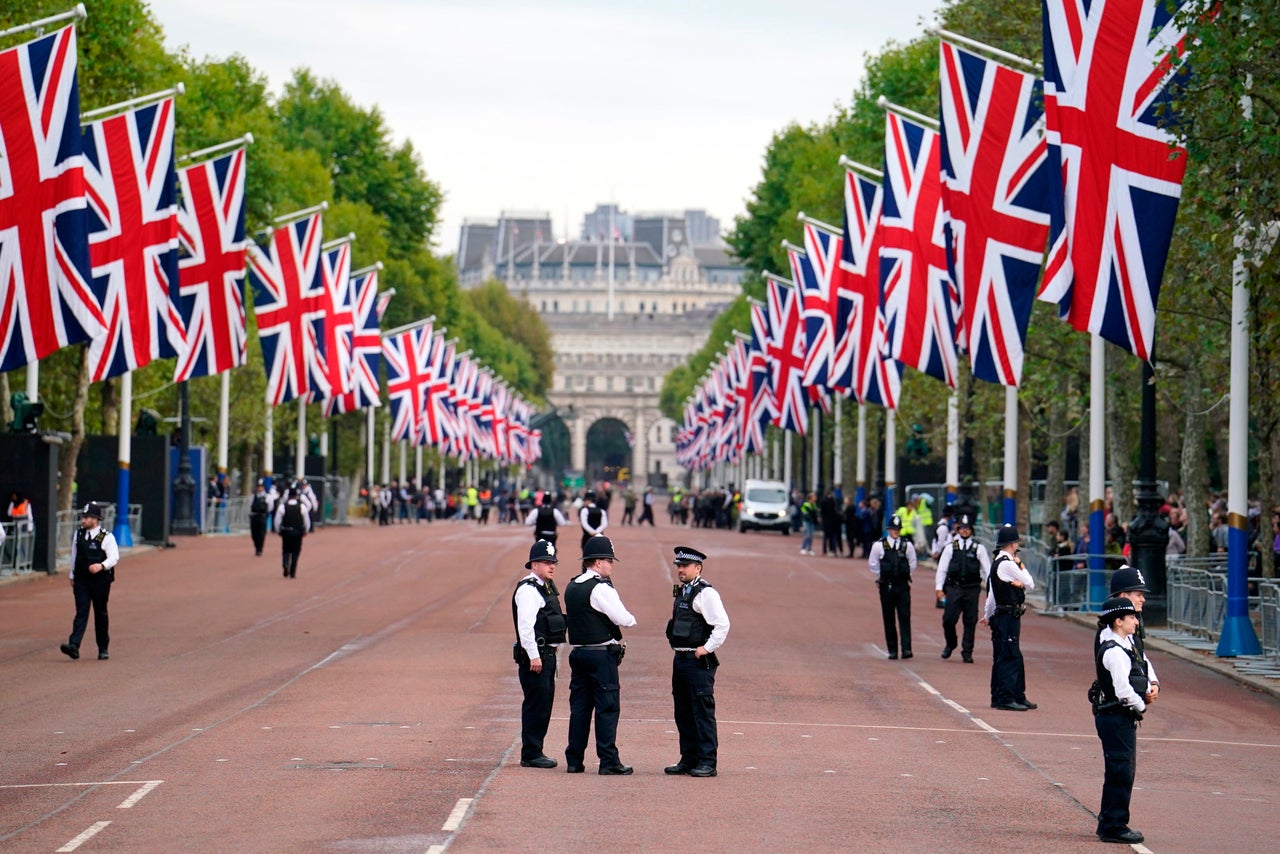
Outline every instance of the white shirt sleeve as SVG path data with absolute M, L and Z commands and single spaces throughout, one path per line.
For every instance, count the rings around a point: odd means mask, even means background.
M 1028 571 L 1017 564 L 1013 559 L 1000 561 L 998 572 L 999 577 L 1007 582 L 1020 581 L 1024 586 L 1025 590 L 1033 590 L 1035 586 L 1034 580 Z
M 1111 676 L 1117 699 L 1140 712 L 1144 711 L 1146 707 L 1144 700 L 1135 691 L 1129 681 L 1130 673 L 1132 669 L 1129 654 L 1123 649 L 1119 647 L 1112 647 L 1103 654 L 1102 663 Z
M 113 534 L 109 532 L 106 532 L 102 542 L 102 546 L 106 554 L 106 558 L 102 563 L 103 569 L 111 569 L 117 565 L 119 561 L 119 552 L 117 542 Z
M 630 627 L 636 625 L 636 619 L 624 606 L 617 591 L 609 584 L 596 584 L 591 596 L 590 604 L 598 611 L 606 616 L 616 625 L 620 627 Z
M 565 526 L 569 524 L 565 517 L 558 507 L 553 509 L 554 516 L 558 525 Z
M 693 599 L 693 610 L 701 615 L 706 622 L 712 626 L 712 634 L 703 645 L 708 652 L 714 652 L 724 643 L 730 628 L 729 619 L 718 591 L 711 587 L 706 587 Z
M 873 574 L 878 579 L 880 572 L 880 563 L 883 558 L 884 552 L 883 540 L 877 540 L 871 547 L 868 557 L 868 567 Z
M 524 520 L 524 525 L 531 526 L 535 524 L 539 508 L 535 507 L 529 511 Z
M 983 584 L 988 583 L 991 566 L 991 561 L 990 556 L 985 546 L 979 543 L 976 550 L 978 559 L 980 564 L 981 580 Z
M 524 583 L 522 579 L 515 596 L 517 632 L 520 644 L 531 660 L 540 658 L 541 652 L 537 646 L 534 631 L 536 617 L 545 600 L 535 587 Z
M 953 544 L 948 544 L 942 551 L 938 561 L 937 570 L 935 576 L 935 591 L 941 591 L 944 589 L 945 582 L 949 567 L 953 554 Z
M 909 574 L 913 574 L 914 571 L 917 565 L 917 556 L 913 541 L 908 540 L 906 543 L 906 552 L 909 568 Z

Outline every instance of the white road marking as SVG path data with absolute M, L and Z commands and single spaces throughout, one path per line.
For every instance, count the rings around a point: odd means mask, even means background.
M 75 850 L 82 844 L 87 841 L 106 827 L 112 822 L 109 821 L 101 821 L 96 823 L 57 850 L 58 854 L 62 854 L 62 852 L 71 852 Z
M 0 789 L 40 788 L 57 787 L 84 787 L 118 785 L 137 785 L 154 783 L 158 785 L 165 781 L 159 780 L 152 781 L 138 780 L 130 781 L 124 780 L 113 781 L 67 782 L 24 784 L 0 784 Z
M 127 809 L 133 806 L 149 793 L 164 782 L 160 780 L 152 780 L 145 783 L 124 801 L 118 805 L 118 809 Z
M 427 849 L 426 854 L 442 854 L 445 850 L 445 846 L 440 844 L 436 844 L 431 846 Z
M 991 726 L 981 719 L 976 717 L 971 717 L 971 720 L 978 726 L 990 734 L 996 734 L 1001 731 Z M 1064 734 L 1073 737 L 1088 737 L 1086 736 L 1076 736 L 1073 734 Z
M 466 813 L 473 801 L 473 798 L 462 798 L 457 801 L 455 806 L 442 827 L 442 830 L 446 832 L 452 832 L 458 829 Z
M 1153 854 L 1153 852 L 1144 845 L 1140 843 L 1136 843 L 1131 846 L 1137 854 Z

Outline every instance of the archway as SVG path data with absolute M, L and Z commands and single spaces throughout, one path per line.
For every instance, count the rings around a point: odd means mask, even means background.
M 626 424 L 616 418 L 606 417 L 595 421 L 587 431 L 585 480 L 589 484 L 600 482 L 616 482 L 623 475 L 627 475 L 631 465 L 633 440 Z

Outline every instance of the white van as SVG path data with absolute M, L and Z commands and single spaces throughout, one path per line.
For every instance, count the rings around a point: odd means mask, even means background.
M 790 507 L 787 487 L 782 481 L 747 479 L 744 485 L 739 511 L 738 530 L 744 533 L 750 529 L 765 529 L 780 530 L 785 536 L 791 533 Z

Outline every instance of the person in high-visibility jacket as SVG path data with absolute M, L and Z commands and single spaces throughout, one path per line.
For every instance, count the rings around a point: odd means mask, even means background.
M 913 533 L 918 554 L 927 554 L 931 551 L 929 539 L 934 529 L 934 523 L 932 509 L 927 495 L 921 494 L 917 496 Z

